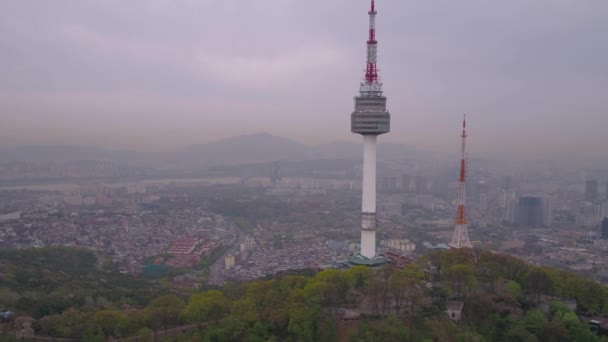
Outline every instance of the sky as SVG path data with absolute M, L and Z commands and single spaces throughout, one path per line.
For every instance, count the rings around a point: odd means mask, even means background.
M 43 144 L 91 145 L 147 151 L 164 150 L 214 141 L 236 135 L 266 132 L 309 144 L 362 139 L 350 132 L 350 113 L 364 73 L 369 0 L 61 0 L 57 1 L 5 0 L 0 3 L 0 146 Z M 608 0 L 521 0 L 499 1 L 475 0 L 377 0 L 377 36 L 379 43 L 379 69 L 392 118 L 390 134 L 380 136 L 380 142 L 398 142 L 433 151 L 453 151 L 459 148 L 458 134 L 463 111 L 467 113 L 470 149 L 483 153 L 538 154 L 580 153 L 608 157 L 608 19 Z

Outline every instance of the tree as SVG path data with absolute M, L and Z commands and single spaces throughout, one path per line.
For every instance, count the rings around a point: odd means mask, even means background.
M 469 292 L 475 280 L 474 271 L 472 266 L 468 264 L 456 264 L 449 267 L 445 272 L 445 277 L 448 281 L 453 295 L 457 297 L 461 297 Z
M 251 341 L 260 341 L 258 342 L 272 341 L 273 339 L 272 335 L 269 328 L 259 321 L 257 321 L 252 328 L 252 329 L 249 330 L 248 335 L 246 340 Z
M 327 295 L 329 286 L 326 282 L 312 281 L 306 285 L 304 289 L 304 293 L 306 298 L 309 303 L 316 305 L 323 306 L 327 305 L 330 301 L 327 299 Z
M 399 314 L 401 310 L 405 303 L 406 293 L 408 286 L 410 285 L 411 279 L 406 276 L 404 272 L 398 271 L 391 276 L 389 283 L 389 292 L 392 298 L 392 301 L 394 304 L 396 314 Z
M 508 332 L 506 335 L 510 337 L 509 341 L 516 341 L 535 342 L 539 341 L 537 337 L 531 332 L 526 328 L 525 322 L 520 320 L 515 323 Z
M 232 303 L 230 310 L 230 313 L 232 317 L 240 321 L 244 322 L 248 324 L 253 324 L 258 318 L 258 314 L 255 305 L 253 301 L 247 298 L 243 299 L 237 300 Z
M 184 302 L 181 299 L 174 295 L 165 295 L 155 299 L 145 308 L 146 316 L 151 328 L 156 331 L 157 327 L 164 327 L 166 336 L 168 326 L 172 325 L 176 325 L 180 323 L 180 313 L 184 306 Z
M 81 338 L 86 325 L 90 321 L 91 315 L 79 311 L 73 308 L 70 308 L 58 316 L 57 315 L 50 333 L 53 336 L 68 338 Z
M 305 342 L 310 341 L 310 342 L 314 341 L 315 327 L 317 316 L 315 312 L 309 308 L 303 305 L 299 305 L 289 311 L 289 315 L 288 332 L 295 335 L 297 341 Z
M 384 320 L 378 324 L 369 324 L 367 321 L 361 324 L 356 337 L 356 341 L 375 342 L 383 342 L 412 341 L 417 340 L 411 333 L 411 332 L 401 320 L 396 316 L 391 314 Z
M 525 276 L 523 281 L 524 289 L 534 297 L 536 303 L 540 302 L 541 295 L 545 295 L 549 294 L 553 287 L 553 281 L 545 271 L 541 269 L 534 269 Z
M 138 341 L 148 341 L 151 334 L 152 336 L 153 332 L 153 331 L 148 328 L 145 327 L 138 330 L 136 335 Z
M 522 289 L 520 285 L 516 282 L 512 280 L 507 283 L 506 288 L 506 292 L 511 296 L 517 300 L 521 300 L 522 298 Z
M 572 313 L 572 315 L 577 319 L 568 325 L 567 326 L 571 340 L 579 342 L 594 342 L 599 340 L 598 336 L 591 332 L 588 326 L 581 322 L 576 315 Z
M 532 309 L 527 312 L 523 320 L 525 325 L 526 329 L 536 335 L 539 335 L 542 330 L 544 324 L 547 320 L 544 314 L 541 310 L 537 309 Z
M 227 303 L 222 292 L 217 290 L 211 290 L 205 292 L 192 295 L 188 304 L 182 311 L 182 315 L 189 321 L 199 323 L 210 320 L 218 321 L 222 317 L 223 317 L 227 309 Z
M 405 324 L 401 321 L 394 315 L 389 315 L 384 324 L 384 329 L 380 333 L 381 341 L 405 341 L 412 340 L 410 334 L 410 333 Z
M 481 265 L 478 265 L 477 269 L 476 276 L 479 281 L 483 286 L 485 292 L 495 292 L 495 283 L 499 276 L 498 271 L 497 273 L 496 267 L 490 264 L 485 264 Z
M 374 275 L 374 271 L 370 268 L 366 266 L 354 266 L 345 271 L 348 275 L 348 276 L 353 282 L 352 287 L 359 290 L 365 290 L 370 284 L 373 279 Z
M 122 312 L 111 310 L 103 310 L 95 313 L 93 317 L 93 321 L 101 328 L 106 339 L 115 334 L 115 329 L 117 325 L 125 316 Z
M 394 273 L 395 273 L 395 269 L 390 265 L 386 264 L 382 268 L 376 278 L 377 285 L 378 284 L 381 295 L 382 303 L 382 313 L 385 314 L 387 313 L 387 308 L 390 313 L 390 280 Z
M 115 329 L 116 335 L 121 338 L 126 337 L 130 335 L 136 334 L 136 332 L 144 326 L 144 322 L 143 317 L 137 317 L 139 316 L 132 317 L 126 316 L 117 323 Z
M 351 287 L 352 282 L 347 272 L 342 272 L 339 270 L 328 269 L 321 272 L 316 275 L 311 282 L 324 283 L 325 297 L 326 304 L 331 306 L 340 304 L 344 304 L 347 300 L 349 291 Z
M 317 328 L 317 332 L 316 336 L 318 341 L 325 342 L 337 341 L 337 334 L 336 323 L 331 317 L 327 316 L 321 316 L 320 320 L 317 323 L 318 327 Z
M 578 302 L 580 302 L 583 307 L 588 310 L 596 313 L 600 313 L 605 312 L 608 306 L 608 300 L 607 291 L 605 287 L 599 284 L 594 282 L 587 279 L 581 279 L 584 283 L 582 292 L 577 293 L 576 297 Z
M 13 307 L 17 302 L 19 298 L 19 294 L 8 287 L 2 286 L 4 287 L 0 287 L 0 301 L 1 305 L 5 306 L 6 307 Z
M 561 333 L 558 335 L 562 336 L 564 330 L 567 330 L 570 339 L 576 341 L 591 342 L 598 341 L 598 337 L 591 332 L 586 324 L 584 324 L 572 310 L 565 305 L 559 302 L 552 302 L 550 305 L 550 310 L 554 317 L 553 323 L 557 323 L 546 328 L 553 328 L 548 330 L 548 331 L 554 334 Z M 563 328 L 558 328 L 557 325 L 559 325 Z
M 498 275 L 502 277 L 507 279 L 511 279 L 521 284 L 521 282 L 528 271 L 529 266 L 525 264 L 522 260 L 512 256 L 504 254 L 493 254 L 486 251 L 484 259 L 486 258 L 491 267 L 495 267 Z
M 464 313 L 468 320 L 472 321 L 479 325 L 485 322 L 485 320 L 493 318 L 491 316 L 496 310 L 495 304 L 491 295 L 481 292 L 483 293 L 476 293 L 468 297 L 465 303 L 464 308 Z
M 255 304 L 259 319 L 268 323 L 271 327 L 277 331 L 281 331 L 285 332 L 289 321 L 289 314 L 287 306 L 287 300 L 290 293 L 286 286 L 281 286 L 280 282 L 275 279 L 270 281 L 260 281 L 250 284 L 247 289 L 246 298 L 250 300 Z
M 539 335 L 539 339 L 542 341 L 563 342 L 571 341 L 568 330 L 564 326 L 561 322 L 557 321 L 552 321 L 550 322 L 545 322 Z

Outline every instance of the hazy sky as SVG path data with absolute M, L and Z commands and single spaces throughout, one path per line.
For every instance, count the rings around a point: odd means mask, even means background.
M 0 146 L 45 143 L 89 144 L 144 150 L 163 149 L 211 141 L 234 135 L 264 131 L 312 144 L 338 140 L 359 141 L 349 130 L 353 103 L 365 66 L 368 0 L 70 0 L 5 0 L 0 3 Z M 462 112 L 468 112 L 472 151 L 527 153 L 582 150 L 589 154 L 608 154 L 608 0 L 520 0 L 498 1 L 476 0 L 378 0 L 379 66 L 392 117 L 392 131 L 380 140 L 401 142 L 427 149 L 446 151 L 458 150 L 458 132 Z

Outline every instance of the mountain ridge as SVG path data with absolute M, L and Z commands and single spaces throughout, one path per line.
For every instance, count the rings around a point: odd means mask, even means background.
M 361 144 L 343 141 L 338 141 L 309 146 L 288 138 L 263 132 L 252 134 L 235 136 L 208 143 L 191 145 L 166 152 L 147 152 L 124 150 L 107 149 L 95 146 L 59 144 L 55 145 L 24 145 L 0 149 L 0 159 L 4 161 L 23 162 L 64 162 L 84 160 L 101 160 L 123 162 L 146 160 L 165 161 L 183 164 L 193 161 L 204 161 L 216 164 L 221 163 L 257 162 L 279 160 L 334 159 L 362 159 L 362 149 Z M 379 158 L 399 158 L 399 155 L 426 154 L 408 145 L 392 143 L 382 143 L 377 145 Z

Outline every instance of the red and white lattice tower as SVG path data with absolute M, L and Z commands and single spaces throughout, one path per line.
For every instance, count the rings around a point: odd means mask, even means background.
M 459 185 L 459 193 L 457 201 L 457 215 L 455 224 L 455 228 L 451 242 L 449 245 L 453 248 L 472 248 L 472 245 L 469 239 L 468 232 L 468 224 L 465 211 L 466 203 L 465 187 L 466 183 L 466 164 L 467 160 L 466 149 L 466 115 L 463 119 L 462 133 L 461 138 L 461 159 Z

